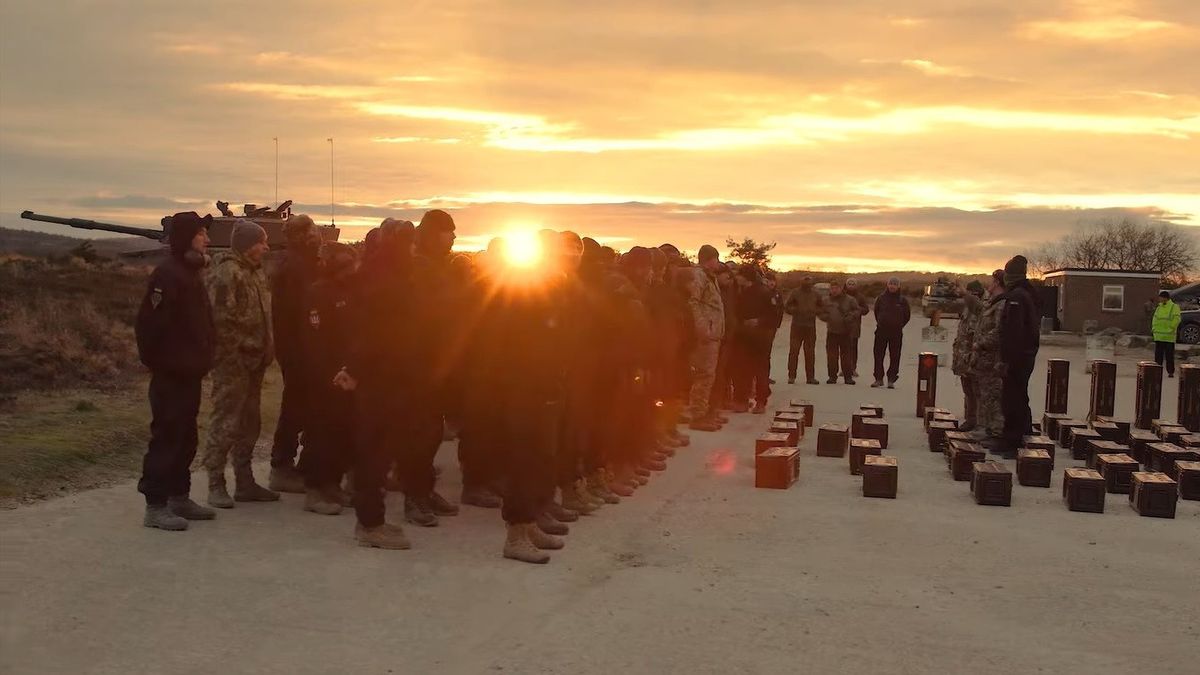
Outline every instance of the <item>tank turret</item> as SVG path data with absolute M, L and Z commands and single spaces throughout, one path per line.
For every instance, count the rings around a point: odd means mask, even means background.
M 230 246 L 234 224 L 239 220 L 249 220 L 258 224 L 266 231 L 268 244 L 273 251 L 286 248 L 285 225 L 292 216 L 291 210 L 292 200 L 287 200 L 275 208 L 249 204 L 243 205 L 243 215 L 239 216 L 233 213 L 227 202 L 215 202 L 220 215 L 214 216 L 209 231 L 211 248 L 226 248 Z M 159 229 L 133 227 L 77 218 L 63 218 L 38 214 L 26 209 L 20 216 L 25 219 L 60 224 L 79 229 L 106 231 L 145 237 L 165 244 L 173 216 L 164 216 L 161 220 Z M 336 242 L 340 235 L 340 229 L 333 226 L 317 226 L 323 241 Z

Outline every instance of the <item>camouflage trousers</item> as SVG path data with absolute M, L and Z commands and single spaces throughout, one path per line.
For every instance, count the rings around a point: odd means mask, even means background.
M 999 438 L 1002 434 L 1004 427 L 1004 419 L 1002 411 L 1001 397 L 1003 382 L 1001 375 L 990 374 L 976 374 L 972 377 L 976 390 L 976 408 L 977 424 L 979 428 L 987 432 L 988 436 L 994 438 Z
M 700 420 L 708 414 L 710 398 L 714 384 L 721 342 L 716 340 L 701 340 L 693 348 L 690 359 L 690 365 L 692 373 L 692 381 L 689 399 L 689 413 L 694 420 Z
M 249 468 L 254 448 L 259 436 L 261 423 L 260 414 L 261 390 L 265 369 L 248 370 L 241 363 L 217 363 L 212 373 L 212 409 L 206 446 L 202 458 L 202 465 L 211 473 L 222 473 L 231 454 L 235 472 Z

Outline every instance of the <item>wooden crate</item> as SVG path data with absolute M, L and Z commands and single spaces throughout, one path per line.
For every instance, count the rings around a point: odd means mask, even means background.
M 1163 473 L 1173 478 L 1176 476 L 1175 464 L 1179 461 L 1200 461 L 1200 450 L 1188 448 L 1183 448 L 1173 443 L 1163 442 L 1148 445 L 1150 456 L 1149 468 L 1154 471 Z
M 1086 460 L 1088 456 L 1088 443 L 1095 441 L 1103 441 L 1098 432 L 1088 428 L 1073 428 L 1069 430 L 1070 444 L 1070 448 L 1073 460 Z
M 977 504 L 997 506 L 1011 506 L 1012 474 L 1002 462 L 992 461 L 974 462 L 971 483 L 971 491 Z
M 799 473 L 799 449 L 794 447 L 773 447 L 765 450 L 755 458 L 755 488 L 786 489 L 797 481 Z
M 802 428 L 797 422 L 773 422 L 769 429 L 770 433 L 786 434 L 788 437 L 788 446 L 798 446 L 801 437 L 800 430 Z
M 1076 428 L 1087 428 L 1086 422 L 1075 419 L 1069 419 L 1067 420 L 1059 420 L 1057 424 L 1057 429 L 1058 433 L 1056 437 L 1060 447 L 1067 449 L 1071 449 L 1072 430 Z
M 956 431 L 946 431 L 944 435 L 942 451 L 948 467 L 950 466 L 951 460 L 951 446 L 956 441 L 968 444 L 972 444 L 976 442 L 975 438 L 968 432 Z
M 980 444 L 960 441 L 952 441 L 949 443 L 950 449 L 950 471 L 954 481 L 970 481 L 972 476 L 975 463 L 986 461 L 986 452 Z
M 817 439 L 817 456 L 824 457 L 845 457 L 849 439 L 849 431 L 847 425 L 833 424 L 824 424 L 819 427 Z
M 1106 488 L 1107 492 L 1117 494 L 1128 494 L 1132 487 L 1132 474 L 1140 469 L 1139 464 L 1127 454 L 1098 454 L 1095 459 L 1095 468 L 1105 479 Z
M 1177 483 L 1164 473 L 1156 472 L 1133 472 L 1132 477 L 1132 489 L 1129 495 L 1130 504 L 1139 515 L 1147 517 L 1174 518 L 1178 496 Z
M 792 400 L 789 405 L 793 410 L 797 410 L 804 413 L 804 427 L 814 427 L 814 417 L 815 407 L 812 402 L 805 400 Z
M 1176 444 L 1186 449 L 1189 448 L 1193 448 L 1200 449 L 1200 434 L 1194 433 L 1190 433 L 1187 435 L 1182 436 Z
M 1160 429 L 1160 437 L 1163 442 L 1172 443 L 1178 445 L 1182 444 L 1182 439 L 1192 433 L 1183 426 L 1165 426 Z
M 873 439 L 879 441 L 881 448 L 888 449 L 889 433 L 889 425 L 886 420 L 878 418 L 863 419 L 863 438 Z
M 1099 418 L 1096 422 L 1101 422 L 1117 426 L 1116 438 L 1112 438 L 1107 440 L 1113 440 L 1119 443 L 1127 444 L 1129 434 L 1132 430 L 1133 426 L 1131 422 L 1126 420 L 1121 420 L 1110 418 Z
M 783 433 L 772 433 L 768 432 L 759 436 L 755 442 L 755 455 L 757 456 L 769 448 L 778 447 L 785 447 L 789 445 L 789 438 L 787 434 Z
M 945 432 L 957 430 L 957 423 L 948 421 L 932 421 L 929 426 L 928 433 L 928 438 L 929 450 L 932 452 L 942 452 L 945 441 Z
M 1152 420 L 1151 425 L 1151 432 L 1161 439 L 1161 429 L 1165 426 L 1181 426 L 1177 422 L 1163 418 L 1161 418 Z
M 864 497 L 889 498 L 893 499 L 897 497 L 898 474 L 898 465 L 896 457 L 871 455 L 865 457 L 862 469 L 863 482 L 862 491 Z
M 1099 434 L 1102 439 L 1112 441 L 1118 441 L 1121 435 L 1120 428 L 1114 423 L 1096 419 L 1091 424 L 1091 428 Z
M 1016 465 L 1017 478 L 1020 485 L 1024 486 L 1041 487 L 1049 488 L 1051 484 L 1051 475 L 1053 468 L 1053 461 L 1050 455 L 1046 450 L 1037 448 L 1023 448 L 1018 450 Z
M 1065 413 L 1050 413 L 1048 412 L 1043 415 L 1042 424 L 1042 433 L 1047 436 L 1053 439 L 1058 439 L 1058 425 L 1060 421 L 1071 420 L 1070 416 Z
M 1098 441 L 1093 440 L 1088 442 L 1086 464 L 1088 468 L 1098 469 L 1096 462 L 1097 456 L 1103 454 L 1120 454 L 1129 455 L 1131 451 L 1129 446 L 1111 441 L 1104 440 Z
M 781 411 L 776 411 L 773 421 L 776 422 L 791 422 L 799 424 L 803 423 L 805 414 L 801 411 L 791 410 L 785 410 Z
M 1175 463 L 1176 471 L 1176 478 L 1179 489 L 1179 495 L 1181 499 L 1190 500 L 1200 500 L 1200 461 L 1179 461 Z
M 874 419 L 878 417 L 873 410 L 861 410 L 861 409 L 851 414 L 851 436 L 857 438 L 863 438 L 863 421 L 866 419 Z
M 858 406 L 862 410 L 870 410 L 874 412 L 876 417 L 882 418 L 885 416 L 884 409 L 882 406 L 876 403 L 868 403 Z
M 926 431 L 928 431 L 929 424 L 933 419 L 934 415 L 941 413 L 950 413 L 950 411 L 939 407 L 926 407 L 924 411 L 924 423 Z
M 871 439 L 862 439 L 852 438 L 849 442 L 849 467 L 851 475 L 860 475 L 866 456 L 873 455 L 882 455 L 882 450 L 877 440 Z
M 1069 510 L 1080 512 L 1103 513 L 1105 504 L 1105 496 L 1106 492 L 1104 479 L 1099 473 L 1092 469 L 1080 468 L 1069 468 L 1064 471 L 1062 491 L 1064 500 Z
M 1148 445 L 1160 442 L 1158 438 L 1152 431 L 1137 429 L 1132 429 L 1129 435 L 1129 444 L 1131 451 L 1130 455 L 1140 463 L 1148 466 L 1150 463 L 1150 457 Z

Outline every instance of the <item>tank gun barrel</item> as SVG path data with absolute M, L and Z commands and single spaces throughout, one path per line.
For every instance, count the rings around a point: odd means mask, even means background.
M 164 235 L 162 230 L 157 230 L 118 225 L 77 218 L 62 218 L 39 214 L 26 210 L 21 213 L 21 218 L 31 220 L 59 224 L 79 229 L 95 230 L 115 232 L 135 236 L 139 236 L 161 241 Z

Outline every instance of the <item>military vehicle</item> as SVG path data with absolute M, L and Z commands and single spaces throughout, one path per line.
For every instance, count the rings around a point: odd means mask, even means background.
M 292 200 L 281 203 L 277 208 L 247 204 L 243 206 L 243 216 L 234 215 L 227 202 L 217 201 L 216 206 L 221 215 L 215 216 L 209 230 L 211 248 L 229 248 L 234 224 L 237 220 L 250 220 L 263 227 L 267 234 L 268 244 L 273 251 L 286 248 L 285 225 L 292 216 L 291 210 Z M 114 232 L 153 239 L 165 245 L 173 216 L 164 216 L 161 220 L 159 229 L 132 227 L 76 218 L 62 218 L 38 214 L 27 210 L 22 212 L 21 217 L 30 220 L 60 224 L 79 229 Z M 317 226 L 323 240 L 329 242 L 338 241 L 340 229 L 333 226 Z M 159 254 L 162 248 L 128 254 L 134 256 Z
M 960 319 L 965 307 L 964 302 L 957 294 L 954 286 L 944 277 L 939 277 L 935 283 L 925 287 L 922 299 L 922 312 L 925 317 L 932 317 L 935 312 L 939 312 L 943 316 L 950 314 L 957 315 Z

